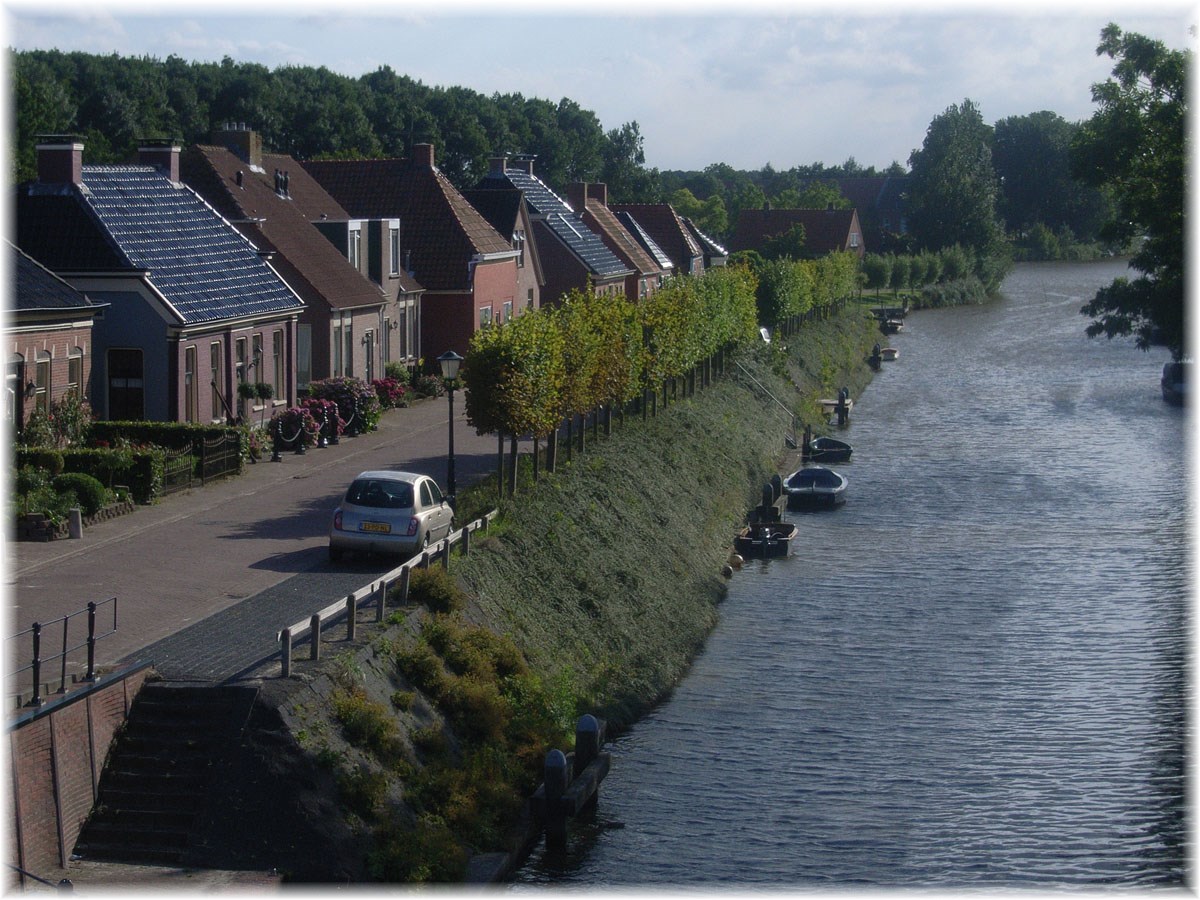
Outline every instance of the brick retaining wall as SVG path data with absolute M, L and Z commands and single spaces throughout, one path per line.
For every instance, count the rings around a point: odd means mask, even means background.
M 100 677 L 96 683 L 52 699 L 36 710 L 22 711 L 9 726 L 10 807 L 6 812 L 9 828 L 9 863 L 54 883 L 66 876 L 66 865 L 82 827 L 92 808 L 100 775 L 112 740 L 126 719 L 133 699 L 149 674 L 149 666 L 144 664 Z M 20 885 L 25 879 L 10 871 L 9 887 Z

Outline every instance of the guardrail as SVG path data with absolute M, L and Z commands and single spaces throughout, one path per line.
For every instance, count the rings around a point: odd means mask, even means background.
M 40 706 L 44 701 L 41 693 L 42 687 L 42 664 L 60 659 L 60 683 L 58 692 L 65 695 L 67 680 L 67 662 L 70 654 L 83 648 L 87 648 L 85 680 L 92 681 L 96 678 L 95 655 L 96 641 L 117 632 L 117 597 L 112 597 L 105 601 L 88 603 L 86 608 L 46 623 L 33 623 L 31 627 L 9 637 L 7 641 L 15 641 L 30 635 L 32 639 L 32 650 L 30 663 L 8 674 L 11 685 L 23 672 L 31 672 L 32 696 L 27 706 Z M 62 622 L 61 651 L 46 657 L 42 657 L 42 646 L 43 632 Z M 73 618 L 87 614 L 87 637 L 80 642 L 70 646 L 70 623 Z M 97 634 L 97 614 L 100 607 L 112 604 L 112 624 L 110 630 Z
M 448 568 L 450 552 L 453 546 L 461 543 L 464 556 L 469 554 L 471 535 L 474 531 L 485 530 L 498 515 L 498 510 L 493 510 L 485 516 L 470 523 L 439 541 L 380 577 L 339 600 L 277 632 L 281 661 L 281 677 L 290 677 L 292 667 L 292 652 L 297 640 L 308 635 L 311 660 L 319 659 L 322 631 L 324 627 L 345 617 L 347 624 L 347 640 L 355 640 L 358 608 L 375 604 L 375 622 L 382 622 L 385 616 L 387 596 L 393 584 L 400 581 L 400 605 L 407 601 L 409 581 L 412 568 L 428 568 L 431 561 L 439 560 Z

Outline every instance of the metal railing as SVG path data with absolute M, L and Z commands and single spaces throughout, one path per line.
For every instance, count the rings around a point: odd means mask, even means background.
M 376 605 L 375 622 L 382 622 L 385 614 L 387 595 L 392 585 L 399 581 L 401 585 L 402 602 L 406 601 L 408 582 L 413 568 L 427 568 L 432 561 L 440 559 L 444 565 L 448 565 L 450 550 L 456 544 L 462 543 L 464 555 L 469 553 L 471 533 L 486 528 L 499 515 L 498 510 L 492 510 L 483 517 L 474 521 L 424 549 L 418 554 L 375 580 L 307 617 L 277 632 L 276 639 L 280 646 L 281 677 L 289 677 L 291 673 L 294 641 L 308 634 L 310 646 L 310 660 L 320 659 L 320 646 L 323 627 L 344 617 L 347 621 L 347 640 L 355 640 L 358 608 L 373 601 Z
M 18 641 L 29 636 L 31 640 L 30 662 L 8 675 L 10 685 L 19 685 L 19 677 L 26 672 L 30 672 L 32 696 L 27 706 L 39 706 L 44 702 L 42 678 L 43 666 L 58 660 L 60 664 L 58 693 L 65 694 L 67 689 L 67 674 L 68 660 L 71 654 L 86 648 L 86 666 L 83 678 L 89 682 L 96 678 L 95 650 L 97 641 L 116 632 L 117 628 L 117 598 L 113 597 L 104 601 L 88 603 L 86 608 L 46 623 L 33 623 L 31 627 L 9 637 L 8 641 Z M 43 657 L 43 638 L 61 622 L 61 648 L 59 652 Z M 85 639 L 71 645 L 70 633 L 72 620 L 81 615 L 87 615 L 87 633 Z M 102 633 L 97 632 L 98 611 L 111 603 L 112 621 L 110 629 Z M 7 654 L 12 658 L 21 659 L 23 655 L 18 651 Z

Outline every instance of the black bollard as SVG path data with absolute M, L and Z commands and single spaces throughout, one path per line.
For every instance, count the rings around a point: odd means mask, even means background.
M 282 462 L 282 449 L 283 443 L 279 428 L 277 427 L 273 429 L 272 442 L 272 446 L 273 450 L 271 460 L 273 462 Z
M 588 765 L 598 757 L 602 740 L 602 731 L 599 721 L 589 713 L 579 718 L 576 725 L 575 748 L 573 763 L 573 778 L 578 778 Z M 598 802 L 598 789 L 587 800 L 581 810 L 582 813 L 594 810 Z
M 566 841 L 566 816 L 561 802 L 570 780 L 566 756 L 561 750 L 553 749 L 546 754 L 544 766 L 546 844 L 548 849 L 558 851 L 565 849 Z

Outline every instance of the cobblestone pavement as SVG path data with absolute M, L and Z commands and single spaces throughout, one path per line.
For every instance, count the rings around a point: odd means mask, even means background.
M 364 585 L 398 561 L 329 563 L 327 553 L 328 517 L 348 482 L 359 472 L 373 468 L 410 470 L 432 475 L 445 488 L 449 406 L 442 398 L 385 413 L 377 432 L 341 440 L 338 445 L 247 466 L 244 474 L 165 498 L 155 504 L 85 529 L 82 539 L 6 543 L 9 621 L 6 636 L 43 622 L 43 658 L 62 649 L 63 618 L 85 609 L 88 603 L 116 597 L 116 631 L 97 642 L 97 661 L 100 666 L 122 660 L 149 660 L 170 677 L 220 681 L 276 652 L 275 633 Z M 456 401 L 454 426 L 458 487 L 495 470 L 497 438 L 476 435 Z M 32 654 L 28 637 L 7 641 L 7 675 L 28 662 Z M 69 644 L 78 644 L 86 635 L 86 615 L 70 618 Z M 100 633 L 112 627 L 112 604 L 104 605 L 98 618 Z M 82 649 L 69 655 L 73 672 L 84 658 Z

